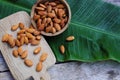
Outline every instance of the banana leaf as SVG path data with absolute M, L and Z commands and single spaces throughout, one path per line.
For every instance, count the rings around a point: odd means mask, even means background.
M 101 0 L 67 0 L 68 4 L 69 4 L 71 9 L 72 15 L 71 24 L 70 22 L 69 27 L 65 32 L 58 36 L 54 37 L 46 37 L 46 39 L 53 51 L 56 57 L 57 61 L 61 62 L 74 60 L 78 61 L 89 62 L 98 61 L 107 60 L 111 59 L 120 62 L 120 7 L 105 2 Z M 32 5 L 37 1 L 35 0 L 0 0 L 0 9 L 1 7 L 0 14 L 0 18 L 2 18 L 11 14 L 15 12 L 23 10 L 28 12 L 29 13 L 30 13 Z M 62 43 L 64 45 L 66 50 L 64 54 L 64 55 L 60 53 L 59 48 L 59 47 Z M 75 36 L 75 40 L 70 42 L 66 42 L 66 37 L 71 35 Z

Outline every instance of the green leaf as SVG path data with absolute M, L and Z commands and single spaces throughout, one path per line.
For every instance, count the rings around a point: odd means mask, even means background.
M 120 61 L 120 26 L 119 28 L 120 22 L 120 7 L 115 5 L 109 4 L 101 0 L 67 0 L 71 8 L 72 14 L 72 19 L 68 29 L 65 32 L 58 36 L 54 37 L 46 37 L 46 39 L 55 54 L 57 61 L 63 62 L 72 60 L 88 62 L 98 61 L 111 59 L 113 60 Z M 0 18 L 4 17 L 12 13 L 20 10 L 24 10 L 28 12 L 30 12 L 31 7 L 34 2 L 35 4 L 35 1 L 34 0 L 28 1 L 30 0 L 14 0 L 14 2 L 9 0 L 1 0 L 0 3 L 0 7 L 2 7 L 0 13 Z M 64 55 L 60 53 L 59 48 L 59 47 L 62 43 L 64 45 L 66 50 Z M 66 37 L 70 36 L 71 35 L 75 36 L 75 40 L 70 42 L 67 42 L 65 41 Z

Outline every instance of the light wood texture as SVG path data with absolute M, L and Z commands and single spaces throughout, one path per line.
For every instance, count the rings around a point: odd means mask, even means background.
M 28 45 L 24 45 L 23 48 L 24 50 L 28 50 L 28 56 L 27 58 L 32 60 L 34 63 L 32 67 L 26 67 L 28 66 L 24 65 L 24 62 L 20 57 L 18 58 L 13 57 L 12 52 L 13 48 L 14 49 L 18 47 L 12 48 L 11 48 L 5 43 L 4 43 L 1 41 L 0 42 L 0 48 L 3 56 L 12 74 L 15 79 L 16 80 L 24 80 L 30 77 L 31 76 L 33 76 L 34 80 L 40 80 L 40 77 L 42 77 L 46 80 L 50 80 L 50 76 L 49 75 L 46 71 L 46 69 L 47 69 L 53 65 L 55 64 L 56 60 L 54 55 L 52 51 L 47 43 L 43 37 L 42 38 L 40 42 L 40 45 L 37 45 L 42 47 L 42 52 L 41 50 L 40 54 L 36 55 L 33 54 L 33 50 L 38 46 L 31 46 L 30 44 Z M 30 17 L 26 12 L 20 11 L 22 12 L 18 12 L 12 15 L 1 20 L 0 21 L 0 32 L 1 32 L 0 36 L 0 40 L 2 39 L 2 36 L 6 33 L 12 34 L 15 38 L 16 36 L 16 32 L 12 32 L 11 30 L 11 26 L 15 24 L 18 24 L 20 22 L 24 23 L 27 28 L 31 23 L 30 18 Z M 44 66 L 41 72 L 36 72 L 36 66 L 39 61 L 40 55 L 44 52 L 48 53 L 48 57 L 44 63 L 43 61 L 43 66 Z

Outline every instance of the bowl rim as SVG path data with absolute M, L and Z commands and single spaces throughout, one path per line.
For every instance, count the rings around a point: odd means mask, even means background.
M 56 36 L 62 34 L 68 27 L 70 23 L 71 19 L 71 11 L 70 7 L 67 2 L 68 1 L 62 0 L 58 0 L 61 1 L 62 1 L 64 5 L 65 5 L 68 12 L 68 20 L 64 27 L 65 28 L 63 28 L 59 31 L 55 33 L 46 33 L 45 31 L 41 31 L 41 34 L 45 36 Z M 34 10 L 38 3 L 42 1 L 43 0 L 38 0 L 33 6 L 31 12 L 31 21 L 32 25 L 36 28 L 37 25 L 36 24 L 34 20 L 32 19 L 34 15 Z

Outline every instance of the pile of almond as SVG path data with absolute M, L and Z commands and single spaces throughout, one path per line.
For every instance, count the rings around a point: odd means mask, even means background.
M 64 28 L 68 20 L 68 16 L 66 7 L 60 0 L 56 0 L 54 1 L 48 1 L 44 3 L 38 3 L 36 7 L 35 8 L 33 19 L 35 22 L 37 26 L 37 28 L 39 31 L 43 31 L 47 33 L 53 33 L 53 34 L 59 31 Z
M 33 65 L 33 61 L 29 59 L 27 59 L 28 54 L 28 50 L 23 50 L 22 46 L 25 44 L 26 45 L 28 45 L 30 43 L 31 45 L 35 45 L 34 46 L 39 44 L 41 39 L 40 32 L 38 31 L 31 25 L 29 28 L 25 27 L 23 23 L 18 23 L 20 24 L 13 25 L 11 28 L 12 31 L 16 31 L 19 27 L 20 29 L 21 30 L 17 31 L 17 37 L 15 38 L 14 39 L 12 35 L 7 33 L 4 35 L 3 34 L 2 41 L 3 42 L 4 42 L 8 44 L 9 46 L 13 48 L 13 47 L 17 46 L 18 48 L 13 50 L 12 55 L 13 53 L 13 56 L 17 58 L 18 57 L 20 56 L 21 59 L 24 59 L 24 63 L 29 67 L 31 67 Z M 46 54 L 48 53 L 43 53 L 40 57 L 39 63 L 36 65 L 36 71 L 38 72 L 42 70 L 42 61 L 43 63 L 46 59 L 48 55 Z M 39 52 L 40 54 L 41 48 L 41 47 L 37 47 L 33 52 L 36 56 Z

